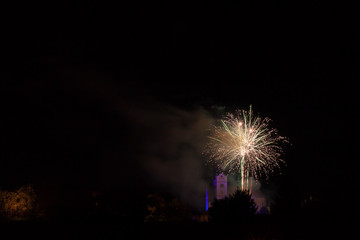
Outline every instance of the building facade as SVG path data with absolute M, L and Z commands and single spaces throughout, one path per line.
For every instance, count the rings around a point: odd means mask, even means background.
M 215 177 L 214 184 L 215 188 L 216 200 L 223 199 L 227 196 L 227 176 L 222 173 Z

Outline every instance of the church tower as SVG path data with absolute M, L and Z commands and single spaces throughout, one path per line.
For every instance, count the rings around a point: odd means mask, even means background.
M 223 199 L 227 196 L 227 176 L 222 173 L 216 176 L 215 177 L 214 183 L 216 195 L 216 200 Z

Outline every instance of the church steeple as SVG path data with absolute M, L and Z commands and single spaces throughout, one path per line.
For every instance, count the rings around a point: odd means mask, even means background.
M 227 195 L 227 176 L 222 173 L 218 175 L 215 178 L 214 182 L 216 195 L 216 199 L 224 199 Z
M 209 204 L 208 199 L 208 191 L 206 186 L 206 193 L 205 206 L 205 211 L 208 211 Z

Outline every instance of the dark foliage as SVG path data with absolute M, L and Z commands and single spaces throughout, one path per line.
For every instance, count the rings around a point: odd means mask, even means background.
M 181 223 L 190 222 L 192 218 L 192 213 L 189 207 L 178 200 L 179 199 L 174 198 L 170 200 L 167 200 L 161 196 L 154 194 L 148 194 L 148 201 L 147 206 L 148 214 L 145 218 L 144 221 L 148 223 L 156 223 L 163 222 L 170 223 Z
M 210 221 L 224 223 L 229 223 L 240 222 L 249 217 L 255 214 L 257 210 L 257 207 L 253 199 L 251 199 L 251 194 L 247 191 L 242 191 L 238 189 L 230 196 L 220 200 L 215 200 L 210 208 L 208 212 L 210 217 Z

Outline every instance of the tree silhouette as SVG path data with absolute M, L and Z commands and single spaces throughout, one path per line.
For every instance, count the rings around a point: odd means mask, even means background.
M 190 222 L 192 217 L 192 213 L 190 209 L 176 198 L 174 198 L 168 201 L 161 196 L 154 194 L 148 194 L 148 202 L 147 206 L 148 210 L 148 214 L 143 221 L 148 222 L 175 222 L 179 223 L 184 222 Z
M 215 200 L 212 204 L 208 211 L 210 217 L 210 221 L 217 222 L 229 223 L 240 222 L 250 216 L 254 215 L 257 211 L 257 207 L 253 199 L 251 199 L 251 194 L 247 191 L 242 191 L 238 189 L 228 197 L 219 200 Z

